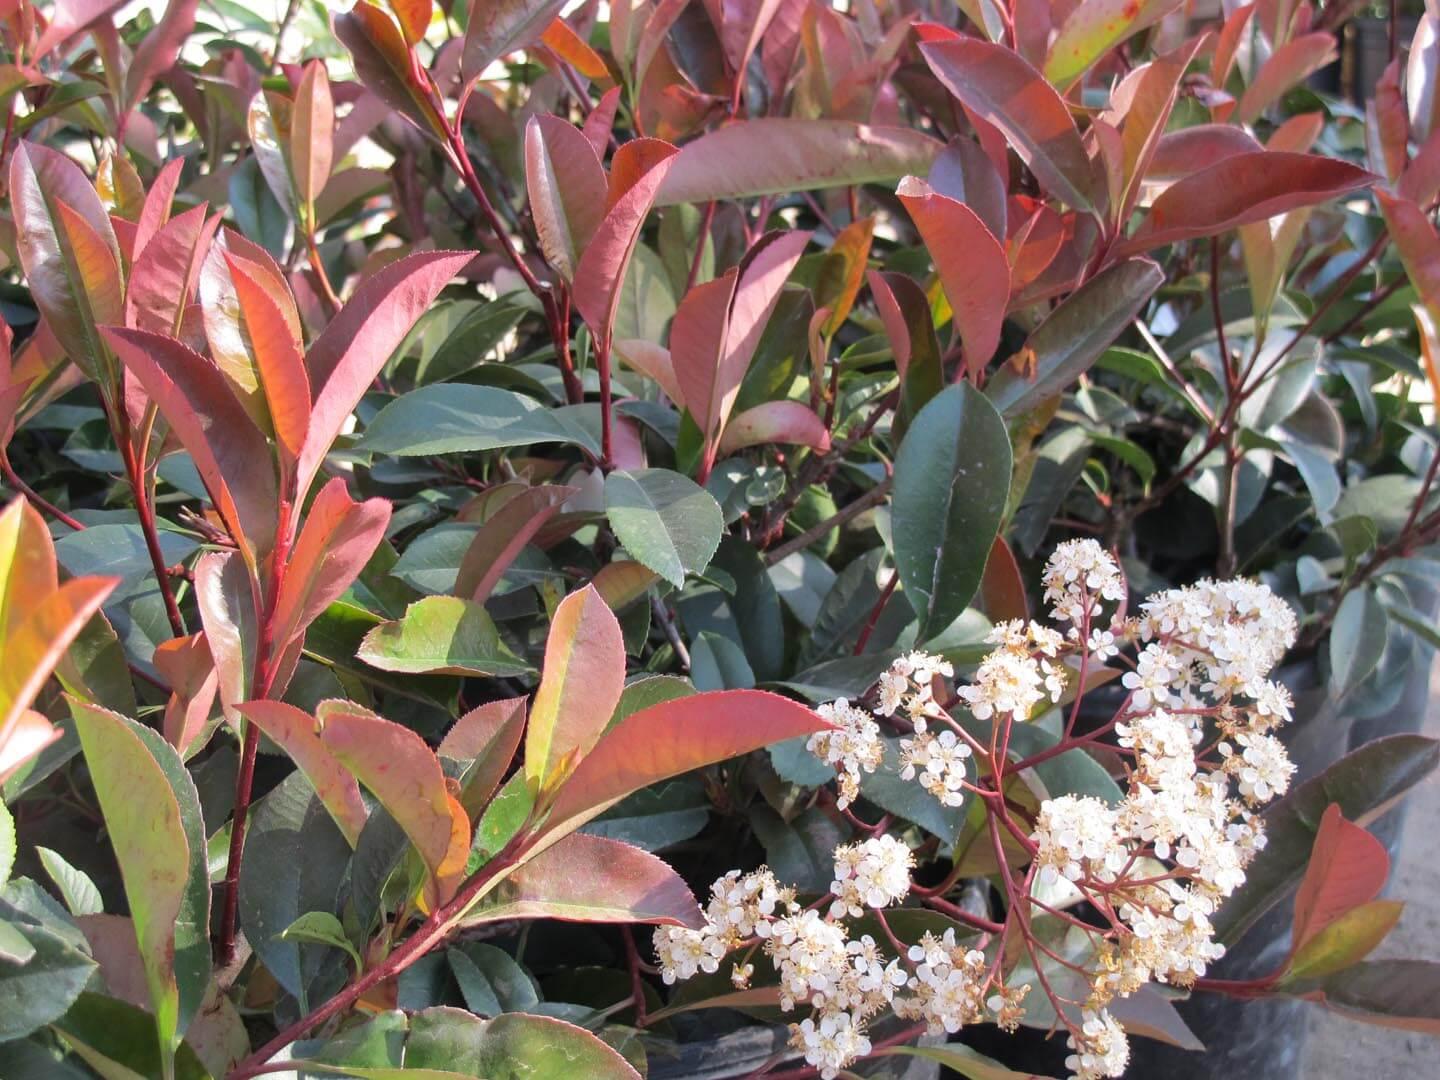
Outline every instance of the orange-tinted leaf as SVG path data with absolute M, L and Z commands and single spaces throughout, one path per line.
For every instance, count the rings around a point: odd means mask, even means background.
M 809 406 L 800 402 L 786 400 L 764 402 L 733 417 L 726 426 L 719 444 L 720 455 L 726 455 L 747 447 L 774 443 L 809 446 L 823 453 L 830 449 L 830 437 L 823 421 Z
M 488 0 L 484 3 L 471 5 L 462 52 L 462 77 L 467 80 L 478 77 L 491 62 L 538 39 L 563 6 L 563 0 Z
M 564 502 L 580 490 L 576 487 L 557 485 L 539 485 L 520 492 L 489 516 L 476 534 L 461 561 L 454 594 L 482 604 L 486 601 L 505 571 L 545 523 L 560 510 Z
M 468 712 L 457 721 L 441 742 L 437 752 L 440 757 L 464 763 L 464 770 L 459 779 L 461 804 L 472 820 L 486 807 L 506 774 L 523 737 L 527 714 L 525 697 L 515 697 L 487 703 Z
M 642 564 L 629 560 L 617 560 L 601 568 L 592 579 L 590 583 L 613 610 L 618 612 L 636 601 L 645 594 L 652 585 L 660 579 L 657 575 Z
M 33 710 L 23 710 L 10 727 L 9 735 L 0 743 L 0 783 L 5 782 L 23 766 L 47 747 L 61 739 L 64 733 L 43 715 Z
M 1365 959 L 1384 939 L 1397 923 L 1405 906 L 1403 901 L 1376 900 L 1356 906 L 1343 913 L 1313 936 L 1293 954 L 1286 975 L 1286 981 L 1321 978 L 1347 968 Z
M 173 339 L 145 331 L 108 327 L 103 332 L 111 347 L 144 387 L 192 458 L 221 516 L 237 543 L 258 553 L 269 549 L 275 538 L 278 491 L 271 450 L 265 438 L 242 407 L 217 367 L 209 360 Z
M 413 45 L 422 39 L 430 23 L 432 12 L 432 0 L 384 0 L 395 16 L 406 42 Z
M 19 142 L 11 160 L 9 180 L 10 203 L 16 226 L 16 247 L 33 297 L 52 332 L 72 361 L 93 378 L 109 375 L 107 354 L 97 329 L 102 324 L 123 322 L 121 256 L 110 219 L 96 192 L 78 166 L 66 156 L 30 141 Z M 86 248 L 87 273 L 72 245 L 77 235 Z M 63 224 L 61 207 L 70 228 Z
M 1261 151 L 1234 155 L 1171 185 L 1152 205 L 1149 215 L 1134 235 L 1120 247 L 1120 254 L 1133 254 L 1176 241 L 1216 235 L 1250 222 L 1260 221 L 1295 208 L 1318 204 L 1367 186 L 1375 178 L 1367 172 L 1339 159 L 1315 155 Z
M 126 325 L 176 337 L 180 335 L 186 308 L 192 301 L 206 253 L 220 221 L 218 214 L 207 220 L 207 209 L 203 205 L 181 213 L 162 225 L 133 259 L 126 295 Z
M 294 313 L 293 305 L 288 312 L 275 303 L 259 276 L 252 273 L 244 261 L 222 251 L 241 316 L 241 323 L 270 426 L 287 461 L 294 463 L 302 449 L 309 423 L 311 404 L 307 374 L 298 336 L 288 318 Z
M 448 793 L 438 758 L 415 732 L 370 713 L 349 702 L 326 701 L 318 707 L 322 743 L 371 791 L 416 847 L 430 875 L 426 893 L 430 909 L 452 897 L 460 882 L 469 846 L 469 819 Z M 465 832 L 457 866 L 454 851 L 459 830 Z
M 972 374 L 982 371 L 998 346 L 1010 289 L 1010 267 L 1005 250 L 970 207 L 933 191 L 924 181 L 909 176 L 900 182 L 897 193 L 916 225 L 936 267 L 964 347 L 965 365 Z
M 571 65 L 585 78 L 595 81 L 608 81 L 609 72 L 602 57 L 562 18 L 556 17 L 541 35 L 540 42 L 563 61 Z
M 548 635 L 541 682 L 533 702 L 525 746 L 525 776 L 533 793 L 552 792 L 594 747 L 618 703 L 624 686 L 625 658 L 623 638 L 616 617 L 593 587 L 587 586 L 565 598 L 557 608 Z
M 677 407 L 685 407 L 684 396 L 674 369 L 670 350 L 660 345 L 637 339 L 625 339 L 614 343 L 613 351 L 624 363 L 654 380 Z
M 167 741 L 183 756 L 190 751 L 197 738 L 203 733 L 218 692 L 218 672 L 204 632 L 175 638 L 157 644 L 152 661 L 156 669 L 169 685 L 171 693 L 166 706 L 162 731 Z
M 940 82 L 968 108 L 999 129 L 1048 191 L 1079 211 L 1094 208 L 1097 186 L 1089 158 L 1067 106 L 1046 79 L 1011 49 L 971 38 L 922 43 L 920 51 Z
M 409 254 L 366 279 L 313 343 L 306 358 L 314 404 L 309 429 L 297 469 L 299 493 L 304 494 L 334 440 L 380 370 L 447 283 L 472 259 L 472 253 L 444 251 Z
M 381 497 L 358 502 L 350 498 L 343 478 L 335 477 L 324 486 L 314 500 L 289 557 L 280 594 L 270 621 L 276 649 L 283 650 L 290 642 L 303 635 L 307 627 L 354 582 L 384 536 L 391 514 L 391 505 Z
M 393 109 L 407 117 L 423 132 L 443 142 L 446 131 L 445 121 L 422 85 L 417 80 L 410 63 L 411 51 L 403 33 L 392 18 L 368 1 L 354 4 L 350 11 L 335 14 L 333 18 L 334 34 L 350 51 L 356 72 L 364 86 Z M 488 12 L 496 5 L 487 4 L 476 7 L 476 12 Z M 471 27 L 481 20 L 471 18 Z
M 1223 91 L 1233 69 L 1234 61 L 1246 28 L 1255 10 L 1254 2 L 1238 8 L 1227 17 L 1217 38 L 1216 48 L 1211 67 L 1211 82 L 1216 90 Z
M 823 326 L 827 337 L 836 333 L 848 317 L 865 275 L 875 224 L 873 216 L 852 222 L 838 233 L 829 249 L 830 254 L 840 256 L 843 260 L 844 270 L 839 291 L 827 304 L 830 313 Z
M 697 902 L 682 878 L 661 859 L 629 844 L 606 838 L 577 833 L 568 836 L 517 867 L 464 916 L 461 927 L 510 919 L 552 918 L 576 922 L 611 923 L 641 923 L 699 928 L 705 923 Z
M 721 367 L 725 351 L 726 331 L 739 273 L 738 268 L 732 268 L 719 277 L 691 288 L 679 305 L 670 329 L 670 357 L 683 402 L 708 442 L 717 434 L 727 409 L 726 396 L 738 392 L 739 382 L 723 379 Z
M 1415 203 L 1390 196 L 1383 191 L 1377 191 L 1377 198 L 1404 267 L 1417 293 L 1433 319 L 1440 321 L 1440 237 L 1426 214 Z
M 566 281 L 573 280 L 580 257 L 604 218 L 607 195 L 607 178 L 596 151 L 581 131 L 559 117 L 543 115 L 530 118 L 525 135 L 526 186 L 542 252 Z
M 368 813 L 355 777 L 348 771 L 320 738 L 316 720 L 301 710 L 280 701 L 250 701 L 239 707 L 239 711 L 282 749 L 305 775 L 347 841 L 354 848 L 365 825 Z
M 577 828 L 629 794 L 650 784 L 749 752 L 769 744 L 827 729 L 831 726 L 812 710 L 791 700 L 764 691 L 734 690 L 698 694 L 664 702 L 639 711 L 618 722 L 584 759 L 562 787 L 546 825 L 546 835 L 555 839 Z
M 1384 846 L 1365 829 L 1346 820 L 1338 804 L 1332 803 L 1326 808 L 1315 838 L 1307 868 L 1296 894 L 1292 940 L 1294 949 L 1299 950 L 1347 911 L 1374 900 L 1384 886 L 1389 872 L 1389 858 Z
M 1233 117 L 1242 123 L 1250 124 L 1286 92 L 1335 58 L 1335 37 L 1327 32 L 1314 32 L 1294 39 L 1276 49 L 1261 67 L 1241 98 Z
M 234 721 L 234 707 L 251 697 L 250 689 L 259 643 L 259 623 L 251 581 L 243 559 L 234 552 L 212 552 L 198 558 L 194 567 L 195 595 L 210 652 L 215 662 L 220 699 L 228 717 Z

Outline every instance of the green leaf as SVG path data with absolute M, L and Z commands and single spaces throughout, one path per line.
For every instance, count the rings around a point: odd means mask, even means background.
M 756 681 L 755 676 L 741 648 L 728 638 L 711 631 L 702 631 L 693 643 L 691 650 L 691 676 L 697 690 L 705 691 L 712 690 L 754 688 Z
M 154 1040 L 154 1018 L 146 1011 L 124 1001 L 94 993 L 84 993 L 53 1027 L 79 1058 L 107 1080 L 134 1080 L 164 1076 L 173 1080 L 211 1080 L 211 1075 L 188 1044 L 179 1042 L 173 1052 L 173 1067 L 162 1055 Z
M 447 958 L 459 984 L 467 1005 L 472 1011 L 494 1017 L 502 1012 L 523 1012 L 539 1005 L 539 996 L 531 979 L 509 954 L 500 948 L 477 941 L 461 941 L 447 950 Z
M 884 759 L 879 769 L 862 775 L 860 789 L 864 798 L 901 819 L 915 823 L 934 835 L 946 844 L 954 844 L 965 821 L 965 806 L 953 807 L 944 805 L 915 781 L 901 779 L 899 737 L 883 737 Z
M 976 592 L 1003 513 L 1010 485 L 1012 462 L 1010 441 L 1003 421 L 990 401 L 968 384 L 955 384 L 934 397 L 915 417 L 895 461 L 892 509 L 894 556 L 903 589 L 919 618 L 918 643 L 936 636 L 961 614 Z
M 683 777 L 635 792 L 582 828 L 581 832 L 625 842 L 647 851 L 657 851 L 692 838 L 703 830 L 709 818 L 710 803 L 697 777 Z
M 17 848 L 15 824 L 13 816 L 5 804 L 0 801 L 0 888 L 8 883 L 13 869 Z
M 1331 685 L 1337 697 L 1342 696 L 1361 682 L 1375 669 L 1384 651 L 1387 638 L 1388 619 L 1384 607 L 1368 588 L 1357 588 L 1348 593 L 1341 603 L 1333 624 L 1328 648 L 1331 668 Z
M 162 1059 L 171 1061 L 180 1035 L 180 1004 L 176 970 L 177 926 L 184 905 L 191 853 L 177 800 L 161 767 L 136 730 L 124 718 L 104 710 L 75 703 L 72 710 L 93 783 L 119 866 L 134 923 Z
M 361 957 L 347 936 L 339 919 L 332 913 L 319 911 L 305 913 L 289 925 L 280 935 L 283 940 L 332 946 L 344 950 L 353 961 L 357 972 L 363 970 L 364 965 Z
M 55 851 L 38 845 L 35 850 L 44 868 L 59 890 L 69 912 L 75 917 L 102 913 L 103 903 L 97 887 L 87 874 L 73 866 Z
M 534 670 L 511 652 L 500 639 L 498 629 L 483 606 L 457 597 L 433 596 L 411 603 L 403 618 L 383 623 L 367 633 L 356 655 L 370 665 L 385 671 L 413 674 L 475 674 L 507 677 L 531 674 Z
M 1385 959 L 1362 962 L 1331 975 L 1307 995 L 1317 997 L 1330 1009 L 1352 1019 L 1379 1026 L 1440 1035 L 1440 962 L 1406 959 Z
M 356 450 L 400 456 L 426 456 L 552 443 L 576 445 L 599 457 L 600 446 L 573 408 L 548 408 L 530 397 L 494 387 L 477 385 L 437 384 L 421 388 L 399 397 L 381 409 L 358 440 Z
M 679 588 L 683 585 L 687 573 L 698 574 L 706 569 L 718 546 L 724 527 L 723 515 L 714 497 L 686 477 L 665 469 L 646 469 L 633 472 L 613 471 L 605 481 L 606 512 L 617 537 L 632 557 Z
M 1158 264 L 1144 258 L 1133 258 L 1110 266 L 1064 299 L 1031 334 L 1021 352 L 1035 371 L 1033 379 L 1009 364 L 997 371 L 986 386 L 986 394 L 1004 416 L 1014 419 L 1032 410 L 1047 399 L 1061 395 L 1098 360 L 1135 317 L 1165 278 Z
M 412 1018 L 405 1059 L 408 1066 L 460 1069 L 465 1076 L 495 1080 L 639 1080 L 639 1075 L 620 1054 L 588 1031 L 558 1019 L 510 1011 L 485 1022 L 459 1010 L 442 1008 L 423 1011 Z
M 1216 940 L 1231 945 L 1269 909 L 1286 897 L 1304 877 L 1319 822 L 1330 803 L 1338 804 L 1344 817 L 1362 826 L 1377 818 L 1440 764 L 1440 742 L 1416 735 L 1397 735 L 1375 740 L 1351 752 L 1320 775 L 1293 788 L 1290 793 L 1272 805 L 1264 815 L 1267 845 L 1248 868 L 1246 881 L 1218 910 L 1213 920 Z
M 33 955 L 22 964 L 0 956 L 0 1042 L 21 1038 L 64 1015 L 98 969 L 87 942 L 59 905 L 44 890 L 27 878 L 11 881 L 0 894 L 0 918 L 24 939 Z M 149 1043 L 155 1045 L 153 1022 L 149 1027 Z
M 1302 946 L 1292 959 L 1282 984 L 1327 976 L 1360 962 L 1376 948 L 1397 923 L 1405 905 L 1399 901 L 1376 900 L 1352 908 L 1331 922 Z

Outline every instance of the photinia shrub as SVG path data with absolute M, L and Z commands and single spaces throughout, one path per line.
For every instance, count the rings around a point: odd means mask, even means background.
M 1383 897 L 1390 854 L 1368 827 L 1440 762 L 1440 746 L 1404 728 L 1439 633 L 1440 21 L 1421 16 L 1406 56 L 1392 26 L 1389 65 L 1359 106 L 1318 89 L 1355 4 L 1226 5 L 1213 26 L 1179 3 L 828 3 L 824 0 L 291 0 L 274 19 L 234 0 L 0 1 L 0 1076 L 569 1078 L 685 1075 L 697 1058 L 726 1058 L 727 1076 L 893 1075 L 943 1065 L 966 1077 L 1031 1075 L 1036 1053 L 1084 1080 L 1126 1070 L 1134 1036 L 1196 1050 L 1185 998 L 1291 996 L 1370 1022 L 1435 1033 L 1440 966 L 1373 958 L 1401 903 Z M 1242 934 L 1274 967 L 1237 976 L 1225 964 Z M 1022 1074 L 970 1044 L 984 1024 L 1014 1036 L 996 1051 Z

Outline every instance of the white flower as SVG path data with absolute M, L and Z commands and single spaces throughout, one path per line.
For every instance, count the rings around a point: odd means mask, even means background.
M 948 929 L 940 939 L 928 932 L 908 952 L 908 957 L 915 966 L 907 985 L 908 995 L 895 998 L 894 1011 L 903 1018 L 924 1020 L 931 1034 L 958 1032 L 964 1024 L 978 1022 L 983 1018 L 986 980 L 985 953 L 956 944 L 953 929 Z
M 1045 587 L 1044 597 L 1057 621 L 1081 622 L 1085 618 L 1101 614 L 1101 601 L 1121 601 L 1126 597 L 1124 580 L 1114 558 L 1094 539 L 1069 540 L 1058 545 L 1047 562 L 1042 579 Z
M 920 784 L 944 805 L 958 807 L 964 803 L 963 785 L 966 777 L 965 761 L 971 754 L 971 748 L 952 731 L 945 730 L 936 735 L 922 733 L 911 739 L 903 739 L 900 744 L 901 778 L 907 780 L 915 779 L 918 771 Z
M 1037 858 L 1042 882 L 1052 883 L 1062 876 L 1071 881 L 1079 881 L 1088 877 L 1105 881 L 1112 880 L 1128 861 L 1129 853 L 1117 834 L 1117 814 L 1096 797 L 1066 795 L 1043 802 L 1031 838 L 1038 846 Z
M 1134 706 L 1140 710 L 1147 710 L 1154 704 L 1165 705 L 1170 702 L 1172 685 L 1186 680 L 1185 671 L 1178 658 L 1163 646 L 1151 643 L 1138 654 L 1136 671 L 1124 673 L 1121 685 L 1134 692 Z
M 1006 648 L 1002 648 L 986 655 L 976 672 L 974 684 L 957 690 L 958 696 L 967 703 L 976 719 L 987 720 L 997 713 L 1012 715 L 1019 720 L 1027 720 L 1031 711 L 1046 696 L 1045 681 L 1038 662 L 1025 653 Z
M 848 967 L 847 938 L 843 927 L 825 920 L 815 910 L 806 910 L 774 921 L 766 948 L 779 970 L 783 1009 L 793 1008 L 796 1002 L 835 991 Z
M 842 810 L 858 797 L 861 771 L 873 773 L 883 760 L 883 745 L 880 740 L 879 728 L 870 715 L 842 698 L 832 703 L 820 705 L 816 711 L 823 717 L 836 725 L 835 729 L 818 732 L 810 736 L 806 745 L 806 749 L 836 769 L 839 785 L 838 805 Z
M 793 890 L 782 889 L 772 872 L 764 867 L 742 876 L 738 870 L 733 870 L 712 884 L 711 899 L 706 910 L 707 919 L 718 933 L 734 944 L 755 935 L 764 936 L 768 933 L 770 920 L 780 904 L 793 909 Z
M 823 1014 L 818 1022 L 808 1018 L 791 1028 L 791 1044 L 803 1052 L 806 1062 L 819 1071 L 822 1080 L 832 1080 L 840 1070 L 857 1060 L 870 1054 L 872 1047 L 863 1030 L 847 1012 L 836 1012 Z
M 663 981 L 668 985 L 691 978 L 700 971 L 711 973 L 718 971 L 720 962 L 729 950 L 711 925 L 700 931 L 684 927 L 662 926 L 656 929 L 653 939 Z
M 1129 1048 L 1126 1033 L 1105 1009 L 1098 1012 L 1087 1010 L 1082 1013 L 1082 1024 L 1079 1032 L 1070 1036 L 1067 1043 L 1076 1052 L 1068 1057 L 1065 1064 L 1072 1072 L 1072 1080 L 1096 1080 L 1103 1077 L 1122 1077 L 1129 1060 Z
M 1260 804 L 1286 792 L 1295 769 L 1284 746 L 1274 736 L 1241 732 L 1234 739 L 1241 749 L 1238 755 L 1229 744 L 1222 743 L 1219 749 L 1225 760 L 1226 771 L 1236 776 L 1238 791 L 1252 804 Z
M 830 887 L 836 898 L 831 908 L 831 917 L 863 914 L 865 907 L 880 909 L 900 901 L 909 893 L 911 885 L 910 872 L 914 864 L 910 849 L 901 841 L 889 835 L 881 835 L 858 844 L 844 845 L 835 849 L 834 878 Z

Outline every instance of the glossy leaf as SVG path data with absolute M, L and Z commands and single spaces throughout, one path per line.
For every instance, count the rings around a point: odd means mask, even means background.
M 830 449 L 829 433 L 820 417 L 807 405 L 793 401 L 770 401 L 753 407 L 734 417 L 726 426 L 719 444 L 719 454 L 723 457 L 750 446 L 774 444 L 804 445 L 823 453 Z
M 1375 179 L 1367 172 L 1339 159 L 1277 151 L 1258 151 L 1231 155 L 1172 184 L 1156 199 L 1142 225 L 1130 239 L 1119 246 L 1120 254 L 1134 254 L 1177 241 L 1221 234 L 1244 224 L 1265 220 L 1287 210 L 1323 203 L 1368 185 Z
M 304 220 L 314 227 L 314 206 L 331 175 L 335 118 L 334 106 L 330 84 L 323 62 L 315 60 L 306 65 L 295 95 L 290 143 L 291 163 L 297 197 L 305 215 Z
M 547 641 L 541 681 L 532 706 L 525 741 L 525 777 L 531 789 L 537 796 L 561 785 L 599 740 L 624 688 L 625 646 L 617 619 L 595 589 L 589 586 L 565 598 L 555 611 Z
M 535 398 L 495 387 L 446 383 L 423 387 L 396 398 L 376 415 L 358 442 L 359 450 L 403 456 L 417 456 L 480 451 L 535 444 L 560 443 L 580 445 L 598 457 L 600 450 L 596 437 L 564 409 L 548 409 Z
M 778 742 L 826 729 L 830 726 L 813 711 L 793 701 L 763 691 L 733 690 L 698 694 L 666 701 L 640 710 L 615 724 L 580 764 L 560 792 L 546 825 L 546 834 L 552 841 L 584 824 L 632 792 L 662 780 Z
M 475 536 L 461 561 L 455 588 L 455 594 L 481 604 L 486 601 L 504 573 L 541 528 L 561 510 L 567 500 L 578 492 L 579 488 L 562 485 L 541 485 L 521 491 L 488 516 Z
M 892 499 L 892 530 L 895 564 L 904 592 L 919 617 L 918 641 L 925 641 L 944 630 L 966 608 L 977 589 L 1006 504 L 1010 484 L 1011 448 L 1004 422 L 990 401 L 968 384 L 958 384 L 935 396 L 915 418 L 896 458 Z
M 347 702 L 322 702 L 318 714 L 323 745 L 363 783 L 401 827 L 419 852 L 429 874 L 425 895 L 431 908 L 448 900 L 461 883 L 470 846 L 470 825 L 464 810 L 448 793 L 438 759 L 416 733 Z
M 860 124 L 842 120 L 773 117 L 747 120 L 721 127 L 685 145 L 676 157 L 655 200 L 661 206 L 750 197 L 861 184 L 892 182 L 907 174 L 925 174 L 942 145 L 928 135 L 905 128 Z
M 387 671 L 412 674 L 472 674 L 511 676 L 528 674 L 532 669 L 505 646 L 491 617 L 481 605 L 457 597 L 429 596 L 410 604 L 402 618 L 382 623 L 368 632 L 355 655 L 369 665 Z
M 1296 951 L 1302 949 L 1328 926 L 1349 910 L 1374 900 L 1384 886 L 1389 874 L 1389 857 L 1383 845 L 1363 828 L 1346 820 L 1338 804 L 1332 803 L 1321 817 L 1305 873 L 1296 895 L 1292 937 Z
M 986 395 L 1005 417 L 1018 417 L 1062 393 L 1085 373 L 1133 320 L 1165 278 L 1158 265 L 1148 259 L 1134 258 L 1112 265 L 1062 301 L 1031 334 L 1020 354 L 1022 366 L 1034 371 L 1033 378 L 1009 364 L 995 375 L 986 386 Z
M 1217 940 L 1232 944 L 1269 909 L 1285 898 L 1303 878 L 1320 820 L 1331 804 L 1338 804 L 1340 814 L 1361 828 L 1377 818 L 1407 791 L 1435 770 L 1440 761 L 1440 743 L 1415 735 L 1397 735 L 1378 739 L 1352 752 L 1318 776 L 1298 785 L 1264 813 L 1268 844 L 1247 869 L 1247 880 L 1214 916 Z
M 416 80 L 411 63 L 412 54 L 399 27 L 388 15 L 367 0 L 355 4 L 349 11 L 337 13 L 333 18 L 334 34 L 350 52 L 357 74 L 366 87 L 387 105 L 408 118 L 423 132 L 443 143 L 446 132 L 446 122 L 421 83 Z M 486 5 L 487 12 L 494 5 Z
M 1069 11 L 1051 41 L 1043 72 L 1045 78 L 1063 93 L 1112 48 L 1162 19 L 1179 5 L 1180 0 L 1143 0 L 1138 4 L 1133 0 L 1084 0 Z
M 568 281 L 573 280 L 581 255 L 597 231 L 605 214 L 607 180 L 598 155 L 580 130 L 556 116 L 536 116 L 527 123 L 525 138 L 526 184 L 540 245 L 548 261 Z
M 631 472 L 618 469 L 605 479 L 605 510 L 617 538 L 632 557 L 679 588 L 687 575 L 702 573 L 714 555 L 724 528 L 723 515 L 713 496 L 688 478 L 666 469 L 648 469 Z
M 1369 589 L 1359 588 L 1348 593 L 1340 603 L 1329 640 L 1331 683 L 1338 695 L 1354 688 L 1374 670 L 1384 651 L 1387 638 L 1388 617 L 1382 605 Z
M 1322 928 L 1314 932 L 1294 953 L 1285 977 L 1287 981 L 1292 981 L 1325 977 L 1360 962 L 1376 948 L 1396 925 L 1405 906 L 1401 901 L 1376 900 L 1357 905 L 1339 914 Z
M 1335 59 L 1336 38 L 1329 32 L 1315 32 L 1295 38 L 1278 47 L 1265 61 L 1241 98 L 1233 116 L 1241 123 L 1251 123 L 1293 86 Z
M 641 849 L 604 837 L 573 833 L 522 864 L 466 914 L 462 926 L 512 919 L 551 918 L 579 922 L 675 925 L 699 929 L 705 921 L 688 886 L 665 862 Z
M 213 551 L 197 560 L 194 571 L 196 598 L 209 649 L 216 666 L 220 698 L 227 711 L 251 697 L 250 690 L 260 638 L 259 625 L 250 578 L 243 561 L 237 553 Z
M 967 38 L 922 43 L 920 51 L 939 81 L 971 111 L 999 129 L 1040 182 L 1049 191 L 1077 210 L 1090 210 L 1095 207 L 1097 186 L 1090 161 L 1069 110 L 1053 87 L 1018 54 L 1003 46 Z
M 464 39 L 462 58 L 462 72 L 467 80 L 479 76 L 490 63 L 509 52 L 538 40 L 545 29 L 563 6 L 562 0 L 494 0 L 483 4 L 472 5 Z
M 463 763 L 463 771 L 460 777 L 460 802 L 472 819 L 480 815 L 500 785 L 520 745 L 527 718 L 526 699 L 517 697 L 490 702 L 475 708 L 457 720 L 440 744 L 436 753 L 442 758 Z
M 972 208 L 936 192 L 916 177 L 905 177 L 896 192 L 915 223 L 935 265 L 964 347 L 965 366 L 973 374 L 983 371 L 998 345 L 1010 291 L 1010 266 L 1004 249 Z

